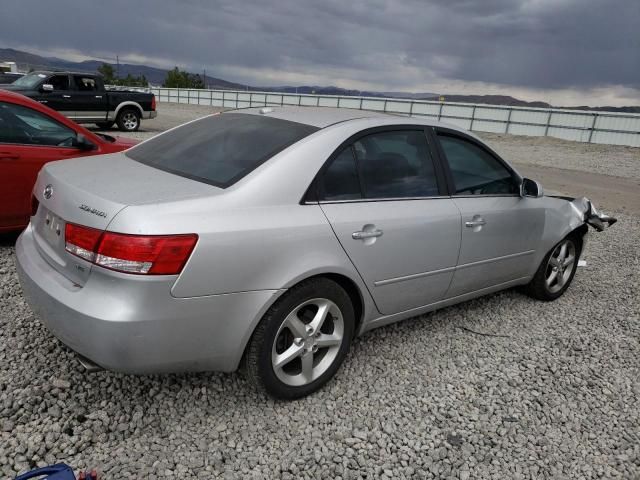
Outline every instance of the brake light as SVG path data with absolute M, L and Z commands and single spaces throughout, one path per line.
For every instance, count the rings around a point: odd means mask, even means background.
M 152 95 L 151 106 L 151 110 L 154 111 L 156 110 L 156 100 L 155 95 Z
M 65 228 L 65 248 L 70 253 L 102 267 L 125 273 L 156 275 L 174 275 L 180 273 L 184 267 L 194 248 L 198 238 L 197 234 L 163 235 L 133 235 L 110 232 L 68 223 Z

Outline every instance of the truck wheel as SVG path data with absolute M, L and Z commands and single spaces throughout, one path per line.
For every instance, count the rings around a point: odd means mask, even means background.
M 111 128 L 115 122 L 113 121 L 109 121 L 105 122 L 97 122 L 96 124 L 98 128 L 107 130 Z
M 120 130 L 123 131 L 133 132 L 138 130 L 140 125 L 140 114 L 137 109 L 133 108 L 123 108 L 119 113 L 117 117 L 116 121 Z

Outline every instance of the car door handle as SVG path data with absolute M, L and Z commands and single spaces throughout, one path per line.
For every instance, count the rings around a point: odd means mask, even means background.
M 0 160 L 17 160 L 21 157 L 19 156 L 21 155 L 13 153 L 9 152 L 0 152 Z
M 477 220 L 469 221 L 465 222 L 465 226 L 469 228 L 472 228 L 478 226 L 484 226 L 486 223 L 487 222 L 483 219 L 479 219 Z
M 69 95 L 62 95 L 64 99 L 65 98 L 71 98 L 71 96 Z
M 370 238 L 379 237 L 383 235 L 383 231 L 379 229 L 373 229 L 375 230 L 365 231 L 357 231 L 352 233 L 352 238 L 356 240 L 362 240 Z

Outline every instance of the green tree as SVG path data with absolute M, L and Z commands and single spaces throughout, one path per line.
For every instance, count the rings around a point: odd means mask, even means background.
M 163 86 L 169 88 L 191 88 L 200 89 L 204 88 L 204 83 L 200 75 L 196 75 L 185 71 L 181 71 L 177 66 L 172 70 L 168 71 Z
M 101 67 L 98 68 L 98 72 L 103 76 L 105 85 L 112 85 L 142 87 L 148 87 L 148 81 L 144 75 L 134 76 L 129 73 L 125 78 L 120 78 L 116 76 L 112 65 L 104 63 Z
M 114 84 L 116 79 L 115 77 L 114 70 L 113 66 L 105 63 L 103 63 L 103 65 L 97 68 L 98 72 L 104 77 L 104 80 L 105 84 Z

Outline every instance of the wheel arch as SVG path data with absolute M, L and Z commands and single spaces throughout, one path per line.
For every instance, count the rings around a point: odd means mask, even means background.
M 114 120 L 118 118 L 119 113 L 124 109 L 129 108 L 136 109 L 142 119 L 144 112 L 142 107 L 139 103 L 132 101 L 124 101 L 119 104 L 116 108 L 113 116 Z
M 343 288 L 350 297 L 354 310 L 355 324 L 354 329 L 356 337 L 360 333 L 365 319 L 365 315 L 368 307 L 366 298 L 363 294 L 362 289 L 354 279 L 343 273 L 338 273 L 334 271 L 313 273 L 297 279 L 272 298 L 268 305 L 263 309 L 258 318 L 253 324 L 249 333 L 243 341 L 242 350 L 242 354 L 238 362 L 239 365 L 243 365 L 251 338 L 260 322 L 268 310 L 292 289 L 298 285 L 309 280 L 317 278 L 326 278 L 332 280 Z

